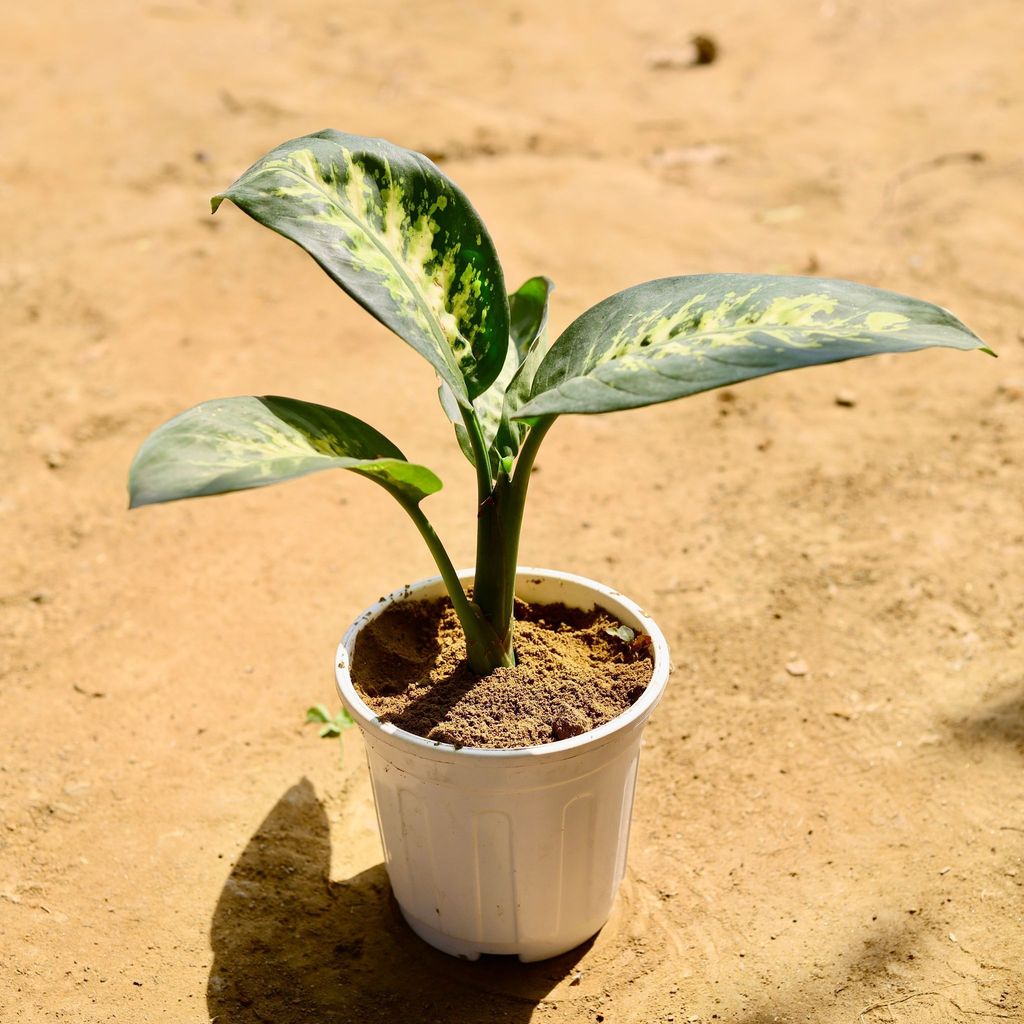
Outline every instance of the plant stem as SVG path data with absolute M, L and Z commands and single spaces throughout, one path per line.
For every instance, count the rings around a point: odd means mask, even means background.
M 506 556 L 514 568 L 517 562 L 519 545 L 526 499 L 534 463 L 541 443 L 557 417 L 552 415 L 539 418 L 527 435 L 515 467 L 514 475 L 511 482 L 511 494 L 507 516 L 508 526 L 505 538 L 506 544 Z
M 515 567 L 514 562 L 510 565 L 506 557 L 508 521 L 507 512 L 511 490 L 510 479 L 504 470 L 499 470 L 498 478 L 490 494 L 478 508 L 476 566 L 473 594 L 474 601 L 502 644 L 504 656 L 508 664 L 515 664 L 512 642 L 511 618 L 514 595 Z
M 513 621 L 515 585 L 518 552 L 526 495 L 533 466 L 540 443 L 556 417 L 541 418 L 530 430 L 524 443 L 512 479 L 501 469 L 489 497 L 478 507 L 477 560 L 473 599 L 501 645 L 504 659 L 500 664 L 514 664 Z
M 469 600 L 448 554 L 435 530 L 417 503 L 402 501 L 402 506 L 413 521 L 424 540 L 439 570 L 466 637 L 468 659 L 473 670 L 479 674 L 487 674 L 497 667 L 512 664 L 505 651 L 505 647 L 477 605 Z
M 473 451 L 476 470 L 478 489 L 478 503 L 483 503 L 490 495 L 494 486 L 488 452 L 479 420 L 475 413 L 461 406 L 463 420 Z

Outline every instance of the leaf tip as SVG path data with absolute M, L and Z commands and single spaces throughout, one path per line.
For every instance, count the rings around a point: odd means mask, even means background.
M 210 198 L 211 214 L 215 214 L 226 197 L 226 194 L 218 194 Z
M 128 510 L 130 511 L 141 507 L 149 503 L 145 498 L 140 488 L 136 486 L 135 481 L 130 480 L 128 491 Z

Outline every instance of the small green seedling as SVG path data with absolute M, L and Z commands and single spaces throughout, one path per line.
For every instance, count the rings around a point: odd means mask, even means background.
M 559 415 L 601 413 L 652 405 L 778 372 L 887 352 L 907 352 L 932 346 L 986 350 L 980 340 L 950 312 L 929 303 L 852 282 L 812 278 L 724 274 L 670 277 L 629 287 L 584 312 L 549 345 L 546 329 L 550 280 L 535 276 L 509 295 L 491 237 L 465 195 L 426 157 L 381 140 L 326 131 L 284 143 L 262 158 L 211 203 L 214 211 L 228 199 L 255 220 L 298 244 L 359 304 L 427 359 L 438 376 L 442 406 L 476 475 L 476 566 L 471 598 L 420 504 L 443 486 L 432 470 L 413 462 L 373 427 L 337 409 L 276 396 L 226 398 L 201 404 L 159 427 L 143 444 L 130 469 L 131 507 L 252 488 L 331 468 L 347 469 L 371 479 L 391 493 L 413 520 L 437 564 L 466 636 L 469 662 L 478 674 L 514 664 L 513 590 L 525 500 L 539 446 Z
M 343 731 L 355 724 L 348 711 L 343 706 L 333 718 L 326 706 L 322 704 L 318 704 L 309 708 L 306 713 L 306 722 L 322 724 L 318 735 L 322 738 L 332 738 L 336 736 L 340 739 Z

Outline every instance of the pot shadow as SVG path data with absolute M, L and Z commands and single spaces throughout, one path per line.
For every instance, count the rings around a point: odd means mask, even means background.
M 401 918 L 382 863 L 339 883 L 329 880 L 331 846 L 327 816 L 309 781 L 304 778 L 282 796 L 251 838 L 225 882 L 211 922 L 211 943 L 214 955 L 207 986 L 208 1015 L 219 1024 L 248 1024 L 252 1022 L 340 1024 L 409 1019 L 467 1024 L 496 1020 L 528 1022 L 536 1006 L 572 970 L 590 943 L 555 959 L 525 966 L 514 957 L 484 957 L 472 964 L 435 951 L 415 936 Z

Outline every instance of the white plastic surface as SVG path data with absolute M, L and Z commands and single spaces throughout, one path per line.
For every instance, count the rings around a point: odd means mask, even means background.
M 363 732 L 388 875 L 398 904 L 412 929 L 430 944 L 450 954 L 476 960 L 481 953 L 516 954 L 524 962 L 554 957 L 586 941 L 606 923 L 624 871 L 642 728 L 663 693 L 669 670 L 668 646 L 656 624 L 632 602 L 598 583 L 565 573 L 521 567 L 517 575 L 517 594 L 528 601 L 591 608 L 597 603 L 631 628 L 652 636 L 654 676 L 641 698 L 616 719 L 586 734 L 550 744 L 506 750 L 464 749 L 431 741 L 380 722 L 354 689 L 348 668 L 359 630 L 396 600 L 437 598 L 446 592 L 439 577 L 401 588 L 366 610 L 347 632 L 336 654 L 336 677 L 341 699 Z

